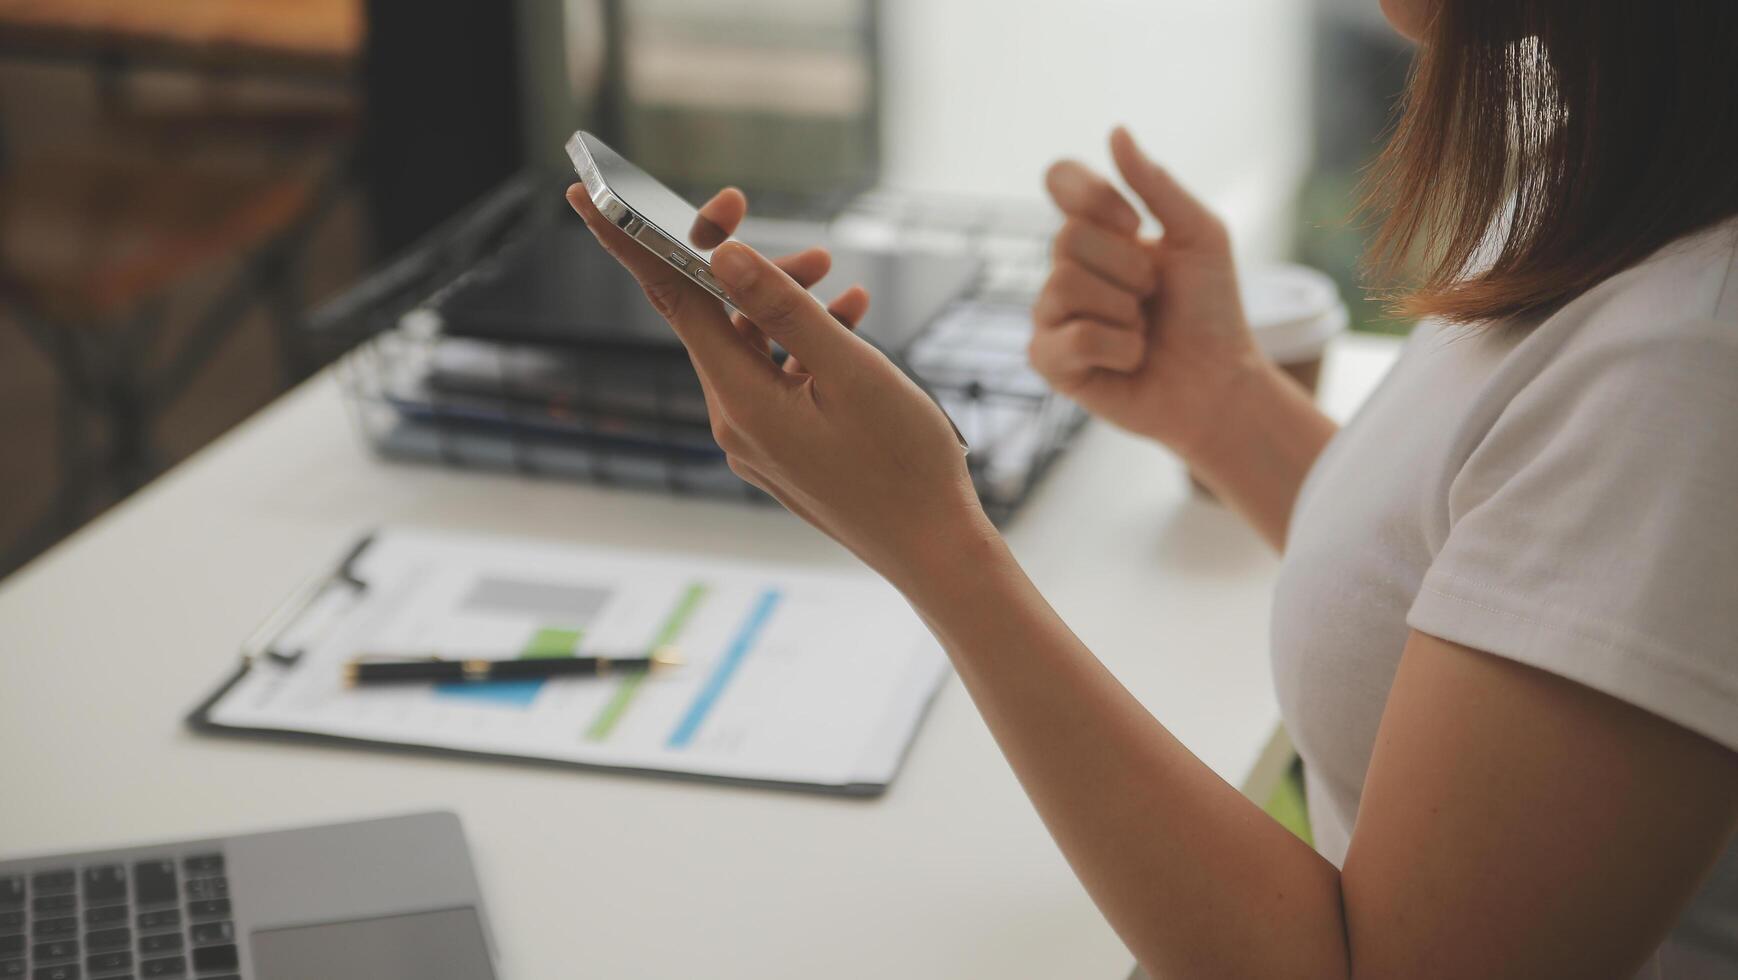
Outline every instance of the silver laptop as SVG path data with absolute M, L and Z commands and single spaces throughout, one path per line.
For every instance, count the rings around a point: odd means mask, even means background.
M 127 978 L 290 980 L 491 980 L 496 976 L 480 893 L 456 814 L 430 813 L 367 821 L 73 854 L 0 860 L 0 977 L 33 980 L 105 980 Z

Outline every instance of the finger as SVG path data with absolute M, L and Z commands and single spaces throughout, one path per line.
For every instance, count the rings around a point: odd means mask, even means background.
M 771 353 L 771 344 L 764 334 L 751 322 L 745 317 L 740 314 L 733 314 L 730 319 L 731 324 L 743 338 L 761 354 L 770 357 Z
M 669 322 L 700 368 L 710 375 L 716 385 L 776 373 L 774 365 L 732 328 L 722 306 L 706 292 L 635 241 L 602 216 L 580 183 L 569 187 L 566 198 L 585 221 L 602 246 L 634 276 L 657 312 Z
M 713 249 L 734 233 L 747 213 L 748 203 L 744 194 L 735 187 L 727 187 L 720 191 L 700 208 L 689 233 L 690 244 L 703 251 Z
M 1141 297 L 1149 296 L 1157 285 L 1157 272 L 1148 249 L 1132 237 L 1110 232 L 1093 223 L 1071 218 L 1062 225 L 1053 242 L 1053 256 L 1058 262 L 1071 261 L 1079 264 Z
M 862 343 L 822 308 L 818 301 L 782 270 L 750 247 L 734 241 L 721 246 L 713 255 L 713 272 L 723 284 L 734 305 L 768 336 L 813 370 L 828 372 L 841 368 L 862 355 Z
M 1146 354 L 1144 334 L 1080 318 L 1056 327 L 1040 327 L 1035 330 L 1028 348 L 1028 356 L 1034 368 L 1051 382 L 1076 380 L 1095 370 L 1107 370 L 1122 373 L 1132 372 L 1141 366 Z
M 848 329 L 855 330 L 867 313 L 870 302 L 870 293 L 860 285 L 853 285 L 837 297 L 828 305 L 827 310 L 832 316 Z M 784 370 L 788 373 L 800 373 L 804 370 L 798 357 L 790 356 L 785 359 Z
M 1140 299 L 1133 293 L 1114 284 L 1079 264 L 1065 260 L 1055 265 L 1033 308 L 1033 319 L 1041 325 L 1054 326 L 1076 318 L 1084 317 L 1129 327 L 1138 326 L 1141 322 Z
M 871 301 L 871 295 L 862 285 L 853 285 L 836 297 L 827 308 L 834 318 L 849 329 L 855 330 L 867 314 Z
M 1142 152 L 1126 128 L 1119 126 L 1113 131 L 1110 142 L 1112 154 L 1121 175 L 1159 222 L 1167 240 L 1180 245 L 1229 249 L 1229 237 L 1222 222 L 1165 170 Z
M 831 268 L 832 257 L 826 249 L 817 246 L 773 260 L 775 264 L 789 275 L 800 285 L 807 289 L 823 278 Z M 736 313 L 731 319 L 737 330 L 764 354 L 770 353 L 770 345 L 765 336 L 746 318 Z
M 1045 176 L 1046 189 L 1064 214 L 1095 223 L 1111 231 L 1132 235 L 1139 230 L 1140 217 L 1125 197 L 1104 178 L 1077 161 L 1065 160 L 1052 164 Z
M 806 289 L 815 285 L 831 270 L 832 257 L 829 251 L 823 247 L 815 246 L 799 252 L 785 255 L 771 261 L 788 275 L 800 286 Z

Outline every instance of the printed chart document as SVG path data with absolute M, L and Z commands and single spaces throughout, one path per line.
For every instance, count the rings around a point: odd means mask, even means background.
M 380 530 L 349 566 L 358 586 L 323 598 L 278 636 L 278 649 L 294 649 L 293 663 L 259 657 L 198 716 L 204 727 L 296 733 L 575 763 L 874 792 L 889 783 L 948 667 L 941 650 L 897 592 L 875 577 L 671 554 L 599 549 L 405 529 Z M 650 674 L 515 681 L 346 687 L 343 665 L 360 655 L 483 657 L 635 656 L 665 644 L 678 648 L 684 665 Z

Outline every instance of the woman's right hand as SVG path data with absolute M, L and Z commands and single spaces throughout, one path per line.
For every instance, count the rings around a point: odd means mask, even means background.
M 1261 372 L 1263 363 L 1241 308 L 1228 232 L 1222 222 L 1138 149 L 1129 133 L 1119 126 L 1110 137 L 1111 150 L 1120 173 L 1162 228 L 1159 238 L 1139 237 L 1140 215 L 1108 181 L 1076 161 L 1060 161 L 1047 171 L 1046 187 L 1066 218 L 1054 242 L 1053 271 L 1033 307 L 1035 330 L 1029 346 L 1030 362 L 1055 390 L 1115 425 L 1156 439 L 1188 459 L 1214 438 L 1214 424 L 1240 382 Z

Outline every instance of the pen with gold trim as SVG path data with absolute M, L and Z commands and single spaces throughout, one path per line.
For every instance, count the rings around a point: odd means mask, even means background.
M 343 681 L 347 686 L 416 682 L 464 682 L 483 683 L 500 680 L 522 680 L 558 677 L 599 677 L 661 670 L 680 665 L 682 659 L 673 647 L 659 647 L 642 656 L 609 657 L 586 656 L 497 659 L 477 657 L 397 657 L 375 654 L 360 656 L 344 664 Z

